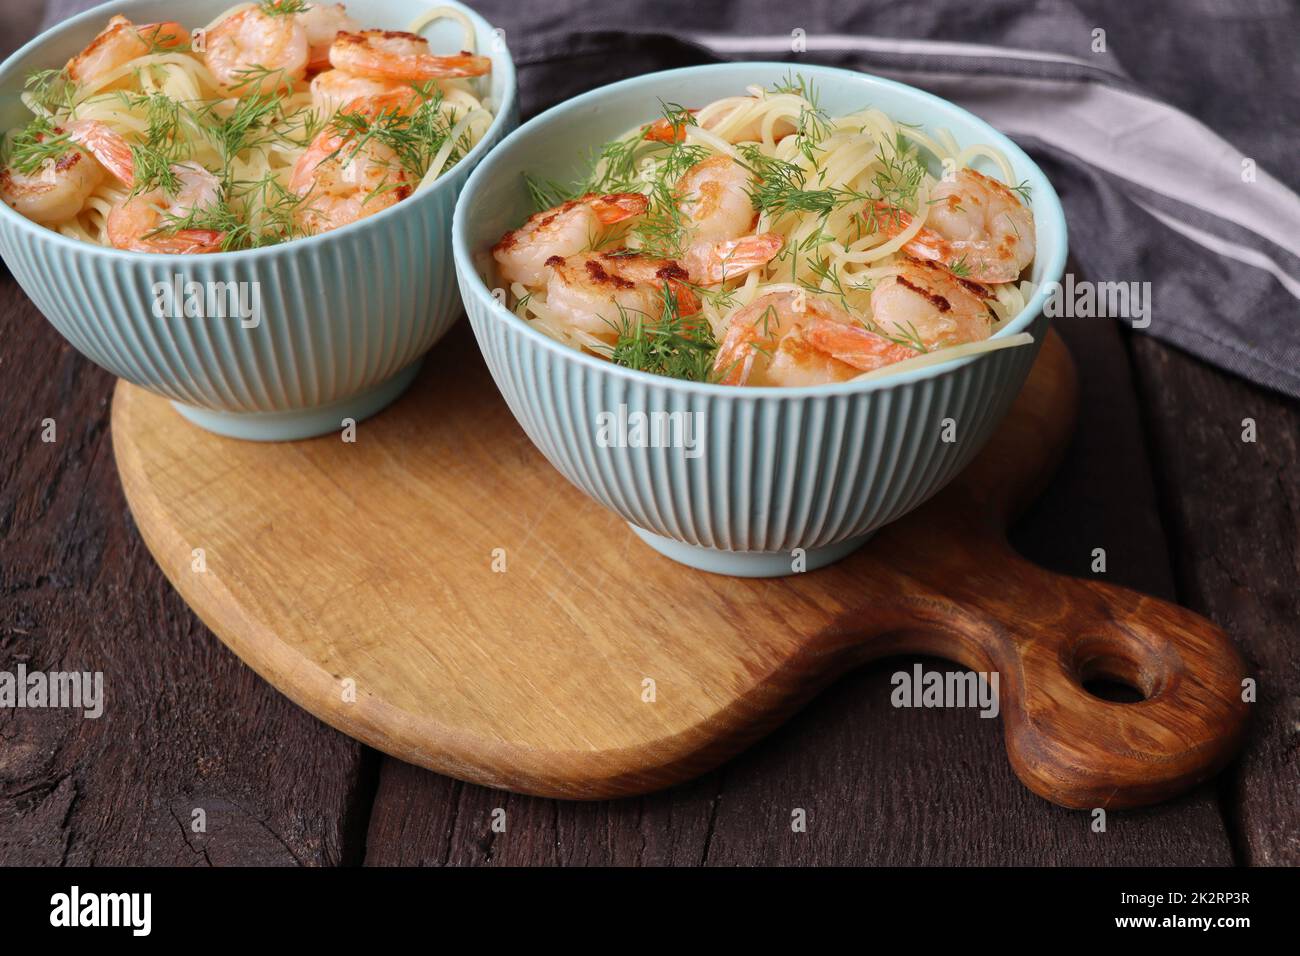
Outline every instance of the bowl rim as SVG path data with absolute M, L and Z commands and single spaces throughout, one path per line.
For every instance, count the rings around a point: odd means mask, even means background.
M 652 85 L 666 78 L 705 72 L 725 72 L 757 68 L 800 72 L 899 91 L 941 111 L 954 111 L 984 130 L 987 141 L 1021 163 L 1041 181 L 1034 184 L 1034 200 L 1044 199 L 1043 213 L 1059 231 L 1062 240 L 1045 264 L 1043 277 L 1029 303 L 990 338 L 1005 338 L 1026 330 L 1041 313 L 1049 294 L 1049 286 L 1062 278 L 1068 252 L 1068 229 L 1059 197 L 1045 173 L 1017 144 L 978 116 L 952 102 L 908 84 L 856 70 L 825 65 L 756 60 L 689 66 L 640 75 L 604 85 L 559 103 L 516 127 L 471 173 L 456 204 L 452 224 L 452 245 L 462 293 L 484 300 L 490 316 L 566 360 L 635 383 L 664 387 L 709 396 L 721 395 L 789 398 L 879 391 L 947 375 L 978 360 L 989 358 L 995 353 L 986 352 L 861 381 L 849 381 L 803 386 L 736 386 L 684 380 L 624 367 L 562 344 L 534 328 L 494 298 L 478 272 L 466 238 L 467 208 L 514 144 L 542 128 L 558 116 L 619 90 Z M 1029 347 L 1040 347 L 1041 337 Z
M 451 180 L 453 173 L 469 168 L 485 155 L 515 109 L 518 92 L 516 69 L 503 31 L 497 58 L 493 57 L 494 70 L 501 69 L 504 82 L 504 94 L 484 135 L 458 163 L 446 170 L 427 187 L 406 200 L 365 218 L 326 232 L 250 249 L 194 254 L 155 253 L 124 250 L 70 238 L 29 219 L 0 201 L 0 219 L 8 219 L 39 241 L 50 242 L 76 251 L 130 261 L 150 263 L 202 263 L 243 261 L 279 255 L 302 244 L 330 242 L 383 222 L 392 215 L 411 212 L 411 203 L 425 203 Z M 58 34 L 75 32 L 85 24 L 138 8 L 148 0 L 108 0 L 58 23 L 39 33 L 0 62 L 0 87 L 11 82 L 18 62 L 39 49 Z M 465 14 L 480 32 L 492 34 L 496 30 L 483 16 L 460 0 L 438 0 L 439 5 L 452 7 Z

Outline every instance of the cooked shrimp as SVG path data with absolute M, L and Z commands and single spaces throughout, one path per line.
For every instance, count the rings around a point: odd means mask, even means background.
M 167 228 L 168 220 L 183 219 L 218 202 L 221 194 L 220 182 L 212 173 L 195 163 L 177 163 L 171 168 L 179 182 L 179 187 L 173 196 L 159 189 L 131 196 L 116 205 L 107 216 L 106 229 L 110 243 L 116 248 L 142 252 L 173 254 L 193 254 L 219 251 L 225 235 L 220 231 L 194 228 L 172 229 Z
M 305 76 L 308 59 L 307 30 L 296 16 L 266 13 L 258 5 L 242 9 L 226 17 L 208 31 L 204 56 L 206 64 L 218 82 L 230 92 L 271 94 L 283 87 L 293 85 Z
M 129 187 L 133 184 L 133 157 L 127 141 L 99 120 L 76 120 L 63 127 L 53 127 L 52 132 L 55 137 L 65 136 L 71 145 L 63 154 L 50 159 L 37 171 L 27 175 L 12 166 L 0 172 L 0 198 L 28 218 L 51 226 L 71 219 L 79 213 L 107 170 Z M 36 142 L 44 142 L 47 134 L 35 135 Z
M 691 240 L 732 239 L 751 232 L 758 217 L 749 194 L 751 177 L 746 169 L 728 156 L 717 155 L 695 164 L 682 175 L 676 186 L 678 205 Z
M 866 372 L 915 356 L 918 352 L 868 330 L 841 308 L 816 297 L 790 292 L 774 292 L 763 296 L 734 313 L 715 359 L 714 372 L 721 384 L 787 386 L 811 385 L 847 380 Z
M 450 55 L 435 55 L 430 52 L 427 39 L 414 34 L 395 31 L 366 30 L 339 33 L 329 49 L 329 62 L 334 67 L 359 76 L 410 82 L 427 82 L 431 80 L 485 75 L 491 71 L 491 59 L 466 52 Z
M 612 344 L 626 322 L 640 318 L 650 321 L 659 320 L 670 302 L 683 317 L 699 313 L 700 302 L 686 283 L 687 272 L 673 260 L 650 257 L 627 251 L 613 253 L 581 253 L 567 257 L 554 256 L 546 262 L 550 274 L 546 287 L 546 302 L 549 313 L 563 324 Z
M 939 182 L 930 194 L 931 207 L 923 228 L 902 248 L 912 256 L 937 262 L 951 269 L 959 265 L 963 275 L 982 283 L 1000 283 L 1014 281 L 1034 257 L 1036 244 L 1033 216 L 1014 193 L 1000 182 L 965 167 L 957 171 L 954 182 Z M 878 202 L 869 213 L 891 237 L 900 234 L 912 222 L 910 214 Z
M 290 179 L 290 189 L 303 199 L 294 214 L 298 224 L 308 235 L 327 231 L 360 220 L 392 206 L 411 194 L 413 187 L 395 152 L 377 139 L 363 136 L 358 143 L 352 131 L 341 131 L 330 123 L 311 143 L 296 164 Z M 378 97 L 363 97 L 344 106 L 340 112 L 368 115 L 372 118 L 383 113 L 408 109 L 416 98 L 413 90 L 404 95 L 394 94 Z
M 886 333 L 920 340 L 928 350 L 987 339 L 992 331 L 992 316 L 984 301 L 990 292 L 976 283 L 958 278 L 934 264 L 912 259 L 901 266 L 898 273 L 881 280 L 872 291 L 870 299 L 874 322 Z
M 362 97 L 379 96 L 411 89 L 408 85 L 399 82 L 356 76 L 339 69 L 327 69 L 314 77 L 310 84 L 313 106 L 326 116 L 332 115 L 339 107 Z
M 780 252 L 784 240 L 775 233 L 752 235 L 757 218 L 750 195 L 751 175 L 739 163 L 726 156 L 714 156 L 696 164 L 683 174 L 676 186 L 677 203 L 682 213 L 688 248 L 683 261 L 693 281 L 702 285 L 713 285 L 745 274 L 766 264 Z
M 92 192 L 103 180 L 104 168 L 85 152 L 76 148 L 69 149 L 31 174 L 23 173 L 10 165 L 0 170 L 0 199 L 29 219 L 47 226 L 54 226 L 73 218 L 81 211 Z
M 189 40 L 189 33 L 181 24 L 174 22 L 161 22 L 137 26 L 121 15 L 114 15 L 103 30 L 78 54 L 69 60 L 64 71 L 68 78 L 79 83 L 91 80 L 157 49 L 174 47 Z
M 340 32 L 352 32 L 360 29 L 360 24 L 349 15 L 342 3 L 312 3 L 305 10 L 295 15 L 306 31 L 309 48 L 308 70 L 313 71 L 329 68 L 329 48 Z
M 648 197 L 638 193 L 590 194 L 530 216 L 520 228 L 506 232 L 492 250 L 503 280 L 536 289 L 544 285 L 549 277 L 545 267 L 549 259 L 557 257 L 563 259 L 598 246 L 608 237 L 609 227 L 644 213 L 648 207 Z

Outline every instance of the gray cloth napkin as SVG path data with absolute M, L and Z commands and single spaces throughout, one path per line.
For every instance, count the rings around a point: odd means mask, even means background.
M 578 93 L 627 76 L 706 61 L 757 59 L 845 66 L 911 83 L 965 106 L 1014 138 L 1042 165 L 1064 202 L 1080 279 L 1110 283 L 1149 283 L 1150 313 L 1123 317 L 1143 331 L 1256 382 L 1300 398 L 1300 165 L 1300 5 L 1290 0 L 1037 0 L 952 0 L 786 3 L 770 0 L 477 0 L 471 5 L 502 30 L 518 66 L 524 117 Z M 83 0 L 49 0 L 47 24 L 91 5 Z

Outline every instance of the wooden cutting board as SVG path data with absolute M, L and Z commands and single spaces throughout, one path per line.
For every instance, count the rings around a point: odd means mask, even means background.
M 971 467 L 944 492 L 835 566 L 783 579 L 735 579 L 689 570 L 653 552 L 618 518 L 569 485 L 531 445 L 501 401 L 463 324 L 431 354 L 415 385 L 396 405 L 358 426 L 354 443 L 335 436 L 272 446 L 215 437 L 183 421 L 164 400 L 119 382 L 112 415 L 113 443 L 123 486 L 142 535 L 170 580 L 210 628 L 259 674 L 321 720 L 393 756 L 472 782 L 548 796 L 596 798 L 642 793 L 699 775 L 756 740 L 846 669 L 878 656 L 914 651 L 946 657 L 979 671 L 997 671 L 1008 755 L 1023 783 L 1049 800 L 1070 807 L 1124 807 L 1165 799 L 1211 774 L 1231 757 L 1244 732 L 1243 663 L 1223 631 L 1185 609 L 1103 583 L 1056 576 L 1022 560 L 1007 545 L 1003 531 L 1013 513 L 1043 487 L 1069 439 L 1077 400 L 1074 370 L 1062 342 L 1052 334 L 1008 419 Z M 1126 705 L 1095 698 L 1081 683 L 1101 676 L 1139 688 L 1147 699 Z

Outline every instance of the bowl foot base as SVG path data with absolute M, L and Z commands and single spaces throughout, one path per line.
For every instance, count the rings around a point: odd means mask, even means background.
M 173 407 L 186 419 L 204 429 L 223 436 L 255 441 L 288 441 L 308 438 L 339 431 L 345 418 L 358 422 L 379 412 L 402 394 L 414 379 L 422 364 L 423 358 L 408 366 L 389 379 L 362 393 L 328 405 L 286 412 L 228 412 L 172 402 Z
M 737 552 L 692 545 L 650 532 L 629 523 L 629 527 L 646 543 L 667 558 L 696 569 L 728 576 L 759 578 L 788 576 L 820 568 L 839 560 L 861 547 L 872 537 L 871 533 L 819 548 L 808 549 L 801 557 L 792 552 Z

